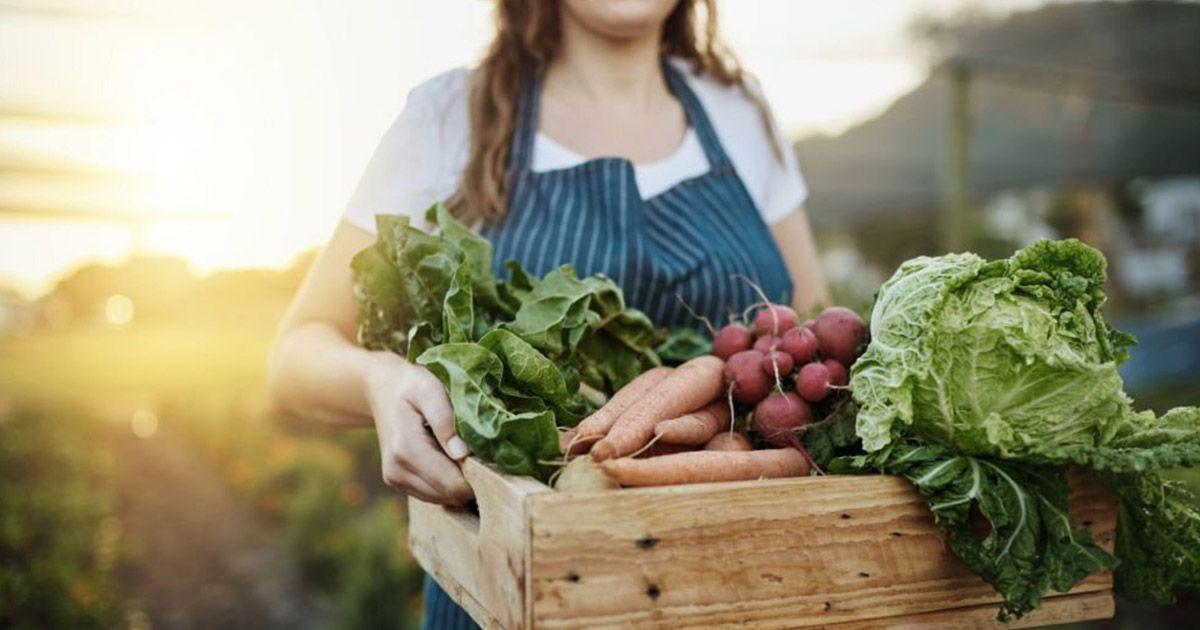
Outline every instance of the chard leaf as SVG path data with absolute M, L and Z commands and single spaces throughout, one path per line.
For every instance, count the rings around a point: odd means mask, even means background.
M 504 365 L 497 355 L 480 345 L 473 343 L 447 343 L 427 349 L 416 361 L 425 366 L 446 386 L 454 411 L 456 432 L 477 455 L 496 464 L 508 473 L 533 476 L 543 480 L 548 478 L 551 468 L 539 462 L 555 460 L 561 456 L 553 412 L 544 408 L 518 412 L 511 411 L 499 395 L 498 389 L 504 376 Z
M 859 440 L 855 430 L 857 407 L 852 400 L 846 400 L 833 409 L 826 419 L 807 426 L 801 437 L 802 445 L 816 465 L 821 468 L 827 468 L 833 460 L 840 452 L 858 444 Z
M 358 342 L 365 348 L 372 350 L 388 350 L 403 353 L 406 339 L 402 331 L 409 314 L 402 292 L 403 279 L 400 270 L 396 268 L 386 248 L 379 242 L 355 254 L 351 263 L 352 276 L 354 281 L 354 295 L 357 305 Z
M 591 286 L 577 279 L 571 267 L 565 266 L 552 271 L 527 295 L 507 328 L 549 356 L 558 357 L 573 351 L 589 327 L 598 322 L 598 316 L 589 310 L 592 294 Z
M 830 469 L 839 472 L 874 471 L 905 476 L 926 500 L 938 525 L 947 535 L 952 550 L 971 570 L 992 584 L 1005 599 L 997 616 L 1001 621 L 1020 616 L 1036 608 L 1049 590 L 1065 592 L 1093 572 L 1117 567 L 1117 559 L 1096 545 L 1088 529 L 1071 525 L 1067 507 L 1069 488 L 1064 467 L 1031 465 L 955 454 L 944 447 L 897 443 L 877 453 L 834 460 Z M 989 527 L 985 536 L 979 536 L 973 514 L 979 514 Z
M 475 304 L 469 268 L 467 264 L 459 264 L 452 277 L 443 301 L 442 316 L 444 335 L 447 342 L 455 343 L 472 341 L 475 330 Z
M 426 211 L 427 220 L 438 227 L 440 237 L 453 244 L 462 252 L 468 278 L 475 298 L 486 308 L 493 309 L 508 310 L 499 295 L 493 265 L 493 248 L 491 243 L 453 218 L 443 204 L 437 203 Z
M 676 328 L 670 330 L 667 337 L 655 348 L 655 352 L 664 364 L 673 365 L 681 364 L 693 358 L 707 354 L 711 352 L 711 344 L 708 338 L 702 335 L 693 328 Z
M 556 412 L 559 426 L 572 426 L 593 409 L 578 392 L 578 382 L 571 383 L 568 374 L 535 348 L 510 331 L 503 329 L 494 329 L 479 339 L 479 345 L 491 351 L 498 356 L 507 367 L 506 375 L 513 379 L 519 391 L 528 391 L 552 405 Z

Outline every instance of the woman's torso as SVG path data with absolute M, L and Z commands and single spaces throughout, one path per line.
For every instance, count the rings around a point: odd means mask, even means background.
M 689 308 L 717 322 L 759 299 L 746 280 L 754 280 L 772 300 L 787 299 L 793 289 L 767 224 L 799 206 L 806 191 L 793 163 L 777 163 L 757 110 L 739 89 L 689 74 L 679 63 L 664 66 L 672 77 L 672 88 L 688 113 L 689 131 L 680 147 L 667 159 L 639 166 L 618 158 L 591 159 L 571 153 L 536 131 L 536 94 L 525 97 L 525 148 L 518 151 L 519 138 L 514 138 L 514 154 L 525 152 L 516 166 L 509 213 L 501 223 L 481 227 L 495 245 L 497 263 L 513 258 L 538 275 L 565 263 L 573 265 L 579 274 L 605 273 L 623 287 L 628 303 L 647 312 L 660 325 L 696 324 Z M 346 219 L 370 229 L 364 214 L 384 213 L 383 207 L 422 208 L 454 191 L 467 157 L 466 88 L 470 73 L 461 70 L 439 76 L 413 91 L 405 110 L 384 139 L 348 209 Z M 412 156 L 414 140 L 431 149 Z

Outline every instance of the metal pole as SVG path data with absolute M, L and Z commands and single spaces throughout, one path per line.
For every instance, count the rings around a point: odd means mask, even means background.
M 942 179 L 943 197 L 942 207 L 938 217 L 940 248 L 945 251 L 962 251 L 967 247 L 971 230 L 972 207 L 970 173 L 970 138 L 971 130 L 970 101 L 971 71 L 965 63 L 951 62 L 948 74 L 948 101 L 947 140 Z

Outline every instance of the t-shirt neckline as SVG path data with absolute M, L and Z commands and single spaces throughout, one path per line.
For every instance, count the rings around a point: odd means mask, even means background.
M 568 148 L 539 130 L 535 135 L 535 144 L 533 152 L 533 172 L 543 172 L 571 168 L 590 161 L 615 156 L 587 156 Z M 698 150 L 703 157 L 703 151 L 694 127 L 689 126 L 677 147 L 668 155 L 658 160 L 640 163 L 629 161 L 635 171 L 644 172 L 667 170 L 687 161 Z

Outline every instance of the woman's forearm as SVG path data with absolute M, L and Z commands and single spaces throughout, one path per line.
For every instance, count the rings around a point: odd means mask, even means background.
M 370 408 L 364 386 L 367 372 L 373 363 L 386 360 L 400 360 L 398 356 L 369 351 L 348 340 L 330 325 L 322 322 L 309 322 L 283 332 L 276 343 L 268 366 L 268 384 L 271 395 L 277 405 L 290 413 L 330 424 L 350 426 L 370 426 L 372 421 Z

